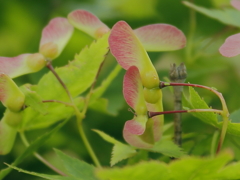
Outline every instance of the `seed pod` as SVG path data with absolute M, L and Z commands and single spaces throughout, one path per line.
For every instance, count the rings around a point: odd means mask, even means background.
M 11 150 L 13 146 L 15 139 L 17 131 L 14 127 L 9 126 L 6 122 L 6 120 L 5 115 L 2 120 L 0 122 L 0 155 L 4 155 L 8 154 Z
M 159 88 L 149 89 L 145 87 L 144 90 L 144 97 L 146 101 L 147 102 L 153 104 L 154 104 L 159 101 L 159 100 L 161 97 L 161 90 Z
M 14 112 L 8 109 L 7 108 L 4 114 L 5 121 L 9 126 L 17 128 L 20 124 L 22 120 L 22 113 L 20 112 Z
M 25 96 L 20 90 L 18 87 L 11 78 L 10 78 L 5 74 L 1 73 L 0 76 L 0 100 L 3 104 L 6 107 L 10 110 L 16 112 L 20 111 L 24 103 L 25 97 Z

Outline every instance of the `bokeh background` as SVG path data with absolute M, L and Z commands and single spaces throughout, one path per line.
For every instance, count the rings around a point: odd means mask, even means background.
M 132 28 L 136 28 L 145 25 L 155 23 L 164 23 L 171 24 L 182 30 L 189 40 L 187 47 L 181 50 L 170 52 L 148 53 L 153 62 L 162 80 L 168 77 L 169 68 L 171 63 L 179 64 L 183 61 L 187 67 L 188 75 L 187 82 L 195 83 L 217 88 L 224 96 L 228 105 L 230 113 L 240 108 L 239 100 L 240 74 L 240 63 L 239 56 L 234 58 L 226 58 L 221 56 L 218 49 L 224 41 L 227 36 L 239 32 L 239 29 L 222 24 L 216 20 L 207 17 L 196 12 L 196 25 L 194 29 L 193 22 L 190 17 L 190 9 L 184 6 L 180 0 L 88 0 L 7 0 L 9 1 L 0 0 L 0 56 L 9 57 L 13 57 L 23 53 L 37 53 L 42 29 L 53 17 L 65 17 L 72 11 L 78 9 L 83 9 L 88 10 L 96 15 L 111 28 L 118 20 L 124 20 L 129 23 Z M 122 96 L 122 81 L 124 72 L 123 69 L 104 95 L 109 101 L 108 113 L 99 112 L 98 110 L 89 110 L 83 124 L 88 138 L 101 162 L 105 166 L 109 166 L 111 154 L 112 145 L 104 141 L 95 133 L 90 129 L 98 129 L 103 131 L 117 139 L 123 142 L 122 133 L 123 126 L 125 121 L 131 119 L 132 115 Z M 87 152 L 78 133 L 74 117 L 71 121 L 43 145 L 38 151 L 42 155 L 57 167 L 61 168 L 61 164 L 54 153 L 53 148 L 59 149 L 70 155 L 91 163 L 93 163 Z M 183 134 L 184 132 L 183 148 L 187 153 L 195 155 L 209 155 L 212 136 L 216 129 L 203 123 L 191 115 L 183 115 Z M 54 67 L 65 65 L 68 61 L 73 59 L 75 54 L 80 52 L 82 48 L 91 43 L 93 39 L 82 32 L 75 30 L 74 34 L 69 43 L 61 55 L 53 63 Z M 24 169 L 37 172 L 55 174 L 40 162 L 34 156 L 30 156 L 18 166 Z M 26 149 L 18 137 L 11 153 L 5 156 L 0 156 L 0 169 L 6 167 L 3 162 L 11 163 L 17 157 Z M 230 7 L 230 2 L 227 0 L 195 0 L 194 3 L 208 8 L 215 8 Z M 26 83 L 36 84 L 47 69 L 44 69 L 39 72 L 29 75 L 25 75 L 15 79 L 15 82 L 19 85 Z M 219 99 L 212 93 L 198 88 L 199 93 L 209 105 L 215 108 L 222 108 Z M 240 159 L 240 154 L 238 148 L 240 144 L 236 138 L 231 136 L 227 136 L 224 146 L 232 148 L 235 154 L 236 160 Z M 34 177 L 14 170 L 4 179 L 11 180 L 36 180 L 41 178 Z M 100 76 L 98 84 L 104 79 L 116 63 L 113 57 L 110 54 L 108 59 L 104 66 Z M 173 110 L 173 95 L 167 88 L 163 90 L 163 102 L 165 110 Z M 53 127 L 26 132 L 27 137 L 32 141 L 39 136 Z M 165 118 L 166 123 L 170 123 L 173 119 L 173 115 L 167 115 Z M 4 107 L 0 105 L 1 117 L 4 111 Z M 189 33 L 191 28 L 193 28 L 193 34 Z M 167 133 L 173 134 L 172 129 Z

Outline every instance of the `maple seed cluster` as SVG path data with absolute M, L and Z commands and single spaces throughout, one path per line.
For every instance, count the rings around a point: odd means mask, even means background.
M 186 39 L 184 35 L 180 30 L 173 26 L 165 24 L 156 24 L 144 26 L 134 30 L 124 21 L 117 22 L 110 31 L 109 27 L 99 20 L 96 16 L 85 10 L 75 10 L 68 15 L 68 19 L 59 17 L 52 19 L 49 23 L 43 30 L 39 48 L 39 52 L 32 54 L 27 53 L 12 58 L 4 57 L 0 57 L 0 61 L 1 65 L 0 70 L 0 100 L 7 109 L 0 124 L 0 144 L 1 150 L 0 154 L 7 154 L 11 149 L 17 132 L 17 128 L 21 123 L 21 111 L 25 104 L 25 95 L 17 86 L 11 78 L 14 78 L 26 74 L 35 72 L 40 70 L 45 66 L 49 67 L 49 63 L 58 57 L 69 40 L 73 32 L 74 27 L 86 33 L 95 39 L 99 39 L 105 34 L 109 34 L 109 47 L 111 52 L 122 67 L 127 70 L 124 80 L 124 86 L 123 91 L 126 101 L 134 110 L 136 115 L 133 119 L 126 122 L 123 131 L 123 136 L 128 143 L 139 148 L 152 147 L 156 141 L 160 140 L 163 123 L 163 116 L 148 118 L 147 111 L 162 111 L 162 90 L 158 88 L 159 80 L 158 74 L 150 60 L 146 51 L 170 51 L 180 49 L 184 47 L 186 43 Z

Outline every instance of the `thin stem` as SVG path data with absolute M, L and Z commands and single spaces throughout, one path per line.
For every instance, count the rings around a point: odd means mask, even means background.
M 56 167 L 51 164 L 39 154 L 35 152 L 33 153 L 36 158 L 48 167 L 57 173 L 63 176 L 68 176 L 60 170 L 56 168 Z M 23 133 L 25 132 L 20 132 L 20 136 L 22 141 L 27 148 L 29 145 L 28 139 L 27 141 L 25 134 Z
M 71 103 L 67 103 L 62 101 L 56 100 L 44 100 L 41 102 L 46 103 L 51 102 L 63 104 L 67 106 L 71 107 L 75 106 Z
M 187 62 L 192 62 L 192 61 L 191 57 L 192 59 L 191 55 L 192 56 L 191 52 L 192 54 L 193 39 L 196 27 L 196 14 L 194 9 L 190 9 L 189 16 L 190 17 L 189 22 L 190 26 L 189 27 L 189 32 L 187 40 L 188 38 L 188 42 L 186 50 L 186 58 Z
M 227 108 L 225 100 L 222 95 L 221 93 L 214 89 L 206 86 L 196 84 L 182 83 L 178 83 L 160 82 L 160 88 L 163 88 L 169 86 L 188 86 L 202 88 L 206 89 L 216 94 L 219 98 L 222 104 L 223 111 L 228 112 L 228 108 Z
M 220 137 L 217 150 L 216 151 L 217 154 L 220 152 L 223 142 L 225 138 L 226 133 L 228 125 L 228 116 L 224 115 L 222 115 L 223 119 L 223 123 Z
M 216 145 L 219 134 L 219 130 L 215 131 L 215 133 L 213 135 L 212 142 L 211 143 L 211 147 L 210 151 L 211 157 L 214 157 L 215 155 Z
M 96 81 L 102 68 L 104 61 L 103 61 L 100 66 L 94 80 L 93 84 L 92 84 L 88 94 L 87 95 L 85 99 L 85 105 L 82 112 L 80 114 L 76 115 L 77 117 L 78 129 L 81 137 L 93 161 L 97 167 L 101 167 L 101 165 L 91 146 L 84 132 L 82 124 L 82 121 L 85 116 L 90 100 L 92 94 L 96 83 Z M 80 115 L 81 116 L 77 116 L 79 115 Z M 81 117 L 82 116 L 84 117 Z
M 82 120 L 84 119 L 85 115 L 87 109 L 88 103 L 90 97 L 91 96 L 87 97 L 87 100 L 86 105 L 85 104 L 86 110 L 83 110 L 85 111 L 81 113 L 74 103 L 73 99 L 67 87 L 59 76 L 54 69 L 51 63 L 51 61 L 47 61 L 47 65 L 46 65 L 54 75 L 65 90 L 67 94 L 68 95 L 74 109 L 77 119 L 78 127 L 80 135 L 83 140 L 84 144 L 86 147 L 92 159 L 97 167 L 101 167 L 101 166 L 90 144 L 88 141 L 86 136 L 83 130 L 82 125 Z
M 91 97 L 94 90 L 95 85 L 97 81 L 97 77 L 98 78 L 101 71 L 104 63 L 106 61 L 104 60 L 100 65 L 98 71 L 96 75 L 93 83 L 92 84 L 88 94 L 87 95 L 85 99 L 85 105 L 82 112 L 84 114 L 86 114 L 87 110 L 90 100 Z M 106 59 L 107 54 L 108 56 L 109 51 L 108 51 L 105 56 Z M 115 68 L 113 71 L 114 71 L 117 69 Z
M 101 167 L 101 165 L 91 146 L 84 132 L 82 124 L 79 124 L 80 123 L 82 123 L 82 120 L 80 119 L 76 122 L 78 122 L 78 129 L 81 137 L 86 148 L 87 148 L 88 152 L 90 155 L 94 163 L 97 167 Z
M 66 85 L 65 84 L 56 72 L 52 65 L 50 60 L 47 60 L 47 62 L 46 66 L 54 75 L 62 86 L 66 92 L 71 102 L 74 103 L 73 99 Z
M 87 95 L 85 99 L 85 104 L 84 108 L 82 112 L 84 115 L 86 114 L 87 110 L 90 100 L 92 94 L 96 83 L 98 77 L 102 68 L 104 61 L 103 61 L 100 66 L 94 80 L 93 84 L 92 84 L 88 94 Z
M 154 112 L 148 112 L 148 117 L 151 118 L 158 115 L 168 114 L 179 113 L 185 113 L 200 112 L 211 112 L 219 114 L 222 114 L 223 112 L 222 110 L 212 109 L 192 109 L 188 110 L 176 110 L 170 111 Z
M 169 79 L 170 77 L 171 82 L 180 83 L 184 83 L 187 77 L 187 71 L 185 66 L 184 63 L 182 63 L 177 67 L 175 63 L 174 62 L 171 66 L 169 74 Z M 182 135 L 181 118 L 181 114 L 179 113 L 174 113 L 174 143 L 181 147 L 182 141 Z M 174 94 L 174 110 L 182 110 L 182 93 L 183 87 L 181 86 L 176 86 L 173 88 Z

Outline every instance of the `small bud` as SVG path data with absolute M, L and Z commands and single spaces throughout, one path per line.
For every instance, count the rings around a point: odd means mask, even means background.
M 173 82 L 180 82 L 178 83 L 184 82 L 187 77 L 186 65 L 185 67 L 184 63 L 182 63 L 177 67 L 175 63 L 174 62 L 171 66 L 169 76 L 170 76 L 170 80 Z
M 175 63 L 173 63 L 172 65 L 171 63 L 169 75 L 171 81 L 176 81 L 174 80 L 178 79 L 179 75 L 178 74 L 177 68 Z
M 184 82 L 187 77 L 187 72 L 186 67 L 184 63 L 181 63 L 178 67 L 177 69 L 179 74 L 179 79 L 184 80 Z

